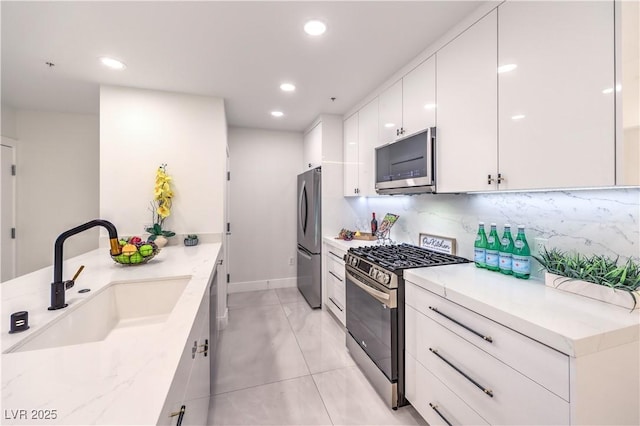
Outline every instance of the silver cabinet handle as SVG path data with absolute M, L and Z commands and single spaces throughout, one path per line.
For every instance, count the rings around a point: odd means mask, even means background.
M 440 359 L 443 361 L 464 377 L 481 390 L 488 396 L 493 398 L 493 391 L 484 387 L 453 364 L 449 361 L 439 354 L 437 350 L 430 348 L 429 350 Z
M 328 272 L 338 280 L 341 282 L 343 281 L 343 279 L 339 277 L 335 274 L 332 272 L 330 271 Z
M 331 251 L 329 251 L 329 254 L 333 255 L 333 256 L 342 261 L 344 260 L 343 257 L 339 256 Z
M 486 336 L 474 330 L 470 327 L 460 322 L 441 312 L 436 308 L 429 305 L 429 309 L 449 320 L 483 339 L 484 340 L 488 342 L 493 343 L 493 341 L 491 337 L 490 336 Z
M 329 297 L 329 300 L 342 312 L 343 312 L 343 308 L 342 308 L 336 303 L 332 297 Z

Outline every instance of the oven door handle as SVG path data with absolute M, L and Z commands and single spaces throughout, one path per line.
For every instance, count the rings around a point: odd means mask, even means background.
M 367 285 L 360 282 L 357 277 L 350 272 L 346 270 L 346 274 L 351 278 L 352 282 L 367 293 L 386 305 L 388 305 L 390 301 L 390 295 L 386 293 L 376 290 Z

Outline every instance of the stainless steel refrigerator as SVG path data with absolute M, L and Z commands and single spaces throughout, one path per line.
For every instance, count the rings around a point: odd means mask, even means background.
M 322 244 L 321 229 L 321 171 L 319 167 L 298 175 L 297 233 L 297 283 L 298 289 L 312 308 L 321 308 L 321 248 Z

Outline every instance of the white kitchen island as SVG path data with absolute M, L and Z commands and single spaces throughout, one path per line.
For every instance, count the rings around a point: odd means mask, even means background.
M 169 418 L 169 411 L 174 411 L 190 397 L 200 396 L 200 405 L 208 406 L 209 377 L 194 377 L 196 392 L 190 394 L 189 380 L 202 371 L 208 372 L 209 357 L 198 362 L 206 368 L 198 370 L 196 355 L 202 356 L 208 343 L 208 293 L 217 263 L 222 254 L 221 244 L 202 244 L 194 247 L 168 246 L 147 264 L 132 266 L 117 265 L 111 260 L 107 249 L 98 249 L 65 261 L 63 275 L 68 280 L 82 264 L 85 268 L 73 287 L 66 291 L 67 308 L 54 311 L 46 310 L 50 303 L 50 284 L 54 274 L 51 266 L 1 284 L 2 298 L 2 424 L 134 424 L 139 425 L 176 423 L 177 416 Z M 114 283 L 121 285 L 138 282 L 175 283 L 171 278 L 186 279 L 186 285 L 168 315 L 161 322 L 119 330 L 100 340 L 87 343 L 20 351 L 21 347 L 40 335 L 56 329 L 56 325 L 106 290 Z M 15 311 L 29 311 L 30 330 L 9 335 L 9 316 Z M 79 293 L 79 289 L 91 289 L 85 293 Z M 197 344 L 191 341 L 197 333 Z M 76 324 L 86 328 L 88 324 Z

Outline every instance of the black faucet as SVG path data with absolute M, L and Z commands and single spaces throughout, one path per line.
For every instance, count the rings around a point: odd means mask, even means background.
M 105 220 L 96 219 L 66 231 L 59 235 L 55 241 L 54 250 L 54 277 L 51 286 L 51 305 L 47 310 L 55 310 L 64 308 L 68 306 L 65 302 L 65 290 L 74 286 L 74 281 L 78 274 L 71 280 L 63 281 L 63 245 L 66 239 L 71 236 L 97 226 L 101 226 L 107 229 L 110 240 L 110 252 L 113 257 L 121 254 L 121 248 L 118 241 L 117 230 L 113 224 Z

